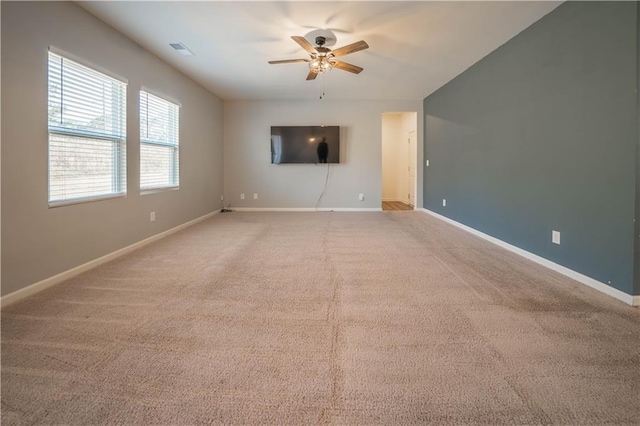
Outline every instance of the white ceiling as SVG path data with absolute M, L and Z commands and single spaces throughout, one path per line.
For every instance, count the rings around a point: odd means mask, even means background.
M 269 60 L 309 57 L 289 36 L 303 35 L 318 28 L 331 29 L 338 38 L 333 49 L 362 39 L 370 45 L 369 49 L 341 58 L 345 61 L 363 67 L 364 71 L 358 75 L 335 69 L 325 75 L 324 82 L 326 97 L 334 99 L 421 99 L 433 92 L 559 5 L 562 2 L 532 1 L 459 2 L 361 1 L 327 2 L 321 1 L 280 2 L 270 1 L 251 2 L 209 1 L 191 2 L 121 1 L 77 2 L 88 11 L 126 35 L 223 99 L 315 99 L 322 91 L 321 75 L 314 81 L 305 81 L 308 70 L 306 63 L 270 65 Z M 183 42 L 196 56 L 186 57 L 177 53 L 168 44 Z

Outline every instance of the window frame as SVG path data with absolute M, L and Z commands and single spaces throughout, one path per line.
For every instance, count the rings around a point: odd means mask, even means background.
M 47 53 L 47 192 L 48 208 L 93 202 L 115 198 L 123 198 L 127 196 L 127 109 L 128 81 L 105 70 L 73 55 L 53 47 L 49 46 Z M 93 142 L 102 141 L 111 142 L 110 146 L 112 151 L 111 184 L 112 192 L 83 195 L 75 197 L 52 199 L 52 136 L 58 136 L 82 139 Z M 65 118 L 61 108 L 65 105 L 63 95 L 65 87 L 69 87 L 65 82 L 64 61 L 70 62 L 72 67 L 86 68 L 89 72 L 98 74 L 100 78 L 111 82 L 117 89 L 116 95 L 120 104 L 117 108 L 119 115 L 111 117 L 111 126 L 114 130 L 111 134 L 73 128 L 62 124 Z M 51 88 L 52 60 L 59 60 L 60 68 L 59 74 L 60 80 L 60 97 L 59 104 L 52 94 Z M 51 124 L 50 116 L 52 107 L 61 107 L 60 125 Z M 80 81 L 79 85 L 87 83 Z M 72 106 L 77 108 L 77 104 Z
M 138 111 L 140 132 L 139 137 L 140 156 L 139 161 L 139 188 L 141 195 L 151 194 L 165 191 L 178 190 L 180 187 L 180 118 L 182 105 L 169 97 L 159 94 L 143 86 L 139 91 L 138 98 Z M 165 104 L 171 108 L 175 108 L 175 121 L 169 117 L 167 121 L 170 124 L 175 123 L 175 144 L 169 141 L 152 139 L 147 137 L 143 139 L 143 118 L 142 109 L 143 95 L 146 96 L 147 105 L 146 108 L 147 136 L 148 134 L 148 123 L 149 109 L 148 104 L 149 96 Z M 143 186 L 143 177 L 142 162 L 143 160 L 142 149 L 144 145 L 154 147 L 168 148 L 172 151 L 170 169 L 168 173 L 170 177 L 170 183 L 166 185 L 147 186 Z

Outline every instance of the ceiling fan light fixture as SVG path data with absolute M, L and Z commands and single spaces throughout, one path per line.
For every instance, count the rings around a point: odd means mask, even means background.
M 333 67 L 333 65 L 326 56 L 318 56 L 309 61 L 309 66 L 310 70 L 316 73 L 322 73 L 329 72 Z

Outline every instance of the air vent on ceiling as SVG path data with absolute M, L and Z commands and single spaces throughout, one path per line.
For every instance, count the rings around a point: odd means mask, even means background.
M 170 43 L 170 46 L 179 53 L 184 56 L 194 56 L 195 54 L 182 43 L 180 42 L 178 43 Z

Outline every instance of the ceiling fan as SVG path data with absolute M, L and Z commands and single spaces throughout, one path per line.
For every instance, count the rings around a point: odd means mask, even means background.
M 326 42 L 326 37 L 322 36 L 315 37 L 316 48 L 302 36 L 292 36 L 291 38 L 296 42 L 310 55 L 310 59 L 296 59 L 269 61 L 270 64 L 276 64 L 306 62 L 309 64 L 309 71 L 306 80 L 312 80 L 316 78 L 319 73 L 330 71 L 334 67 L 351 73 L 358 74 L 363 71 L 362 67 L 354 65 L 335 59 L 336 58 L 360 51 L 369 48 L 368 44 L 363 40 L 332 50 L 324 46 Z

